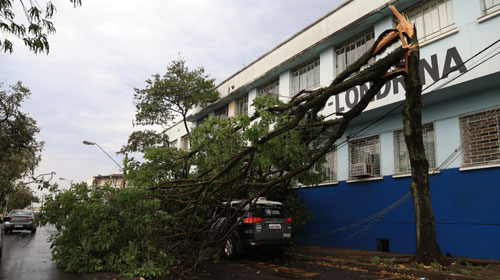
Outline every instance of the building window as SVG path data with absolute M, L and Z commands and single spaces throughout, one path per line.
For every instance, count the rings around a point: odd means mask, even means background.
M 313 61 L 306 64 L 292 71 L 292 94 L 295 94 L 305 89 L 311 89 L 316 87 L 320 85 L 320 62 L 319 57 Z
M 481 2 L 482 16 L 487 15 L 497 11 L 500 10 L 500 0 L 481 0 Z
M 257 92 L 258 96 L 270 96 L 276 99 L 279 99 L 279 79 L 276 80 L 271 82 L 259 88 Z
M 327 176 L 325 181 L 322 183 L 326 183 L 337 182 L 337 174 L 336 170 L 337 170 L 336 150 L 329 152 L 326 156 L 326 161 L 324 164 L 325 171 Z
M 247 94 L 242 97 L 236 100 L 236 116 L 241 115 L 248 115 L 248 94 Z
M 358 59 L 370 48 L 371 48 L 374 42 L 374 31 L 372 30 L 367 32 L 366 32 L 357 37 L 346 42 L 341 45 L 336 47 L 336 60 L 337 74 L 338 74 L 345 70 L 348 66 L 352 64 Z M 367 64 L 371 64 L 375 62 L 375 60 L 373 57 Z
M 183 135 L 185 136 L 182 136 L 181 140 L 182 146 L 182 150 L 184 151 L 188 151 L 189 149 L 189 139 L 188 135 Z
M 373 136 L 355 140 L 349 142 L 350 170 L 350 177 L 355 178 L 373 176 L 380 175 L 380 144 L 379 135 Z
M 228 116 L 228 108 L 226 104 L 224 107 L 218 110 L 214 113 L 215 117 L 219 119 L 226 119 Z
M 500 163 L 500 131 L 499 127 L 500 119 L 500 107 L 490 110 L 481 112 L 466 116 L 460 118 L 461 135 L 464 163 L 465 167 Z
M 411 8 L 405 12 L 411 23 L 415 25 L 419 41 L 422 42 L 444 33 L 454 28 L 454 17 L 452 4 L 452 0 L 430 0 Z
M 411 172 L 409 153 L 405 142 L 403 130 L 394 131 L 395 162 L 395 173 L 406 173 Z M 423 125 L 423 139 L 425 152 L 430 168 L 436 168 L 435 145 L 435 136 L 434 130 L 433 123 Z

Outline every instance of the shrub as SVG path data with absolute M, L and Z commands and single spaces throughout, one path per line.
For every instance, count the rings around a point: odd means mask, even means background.
M 45 204 L 40 213 L 38 219 L 42 225 L 53 224 L 57 230 L 51 237 L 53 258 L 57 265 L 69 272 L 79 272 L 114 271 L 124 273 L 130 276 L 154 277 L 167 274 L 170 266 L 175 264 L 174 260 L 154 245 L 162 231 L 156 226 L 169 219 L 169 215 L 161 210 L 159 201 L 149 196 L 146 190 L 132 187 L 131 188 L 115 189 L 109 186 L 90 187 L 83 183 L 74 185 L 68 190 L 59 192 L 52 196 L 47 196 Z

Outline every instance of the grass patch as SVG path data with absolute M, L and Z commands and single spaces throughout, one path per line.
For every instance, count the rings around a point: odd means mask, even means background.
M 392 258 L 385 258 L 381 261 L 386 265 L 391 266 L 393 265 L 396 258 L 394 257 Z
M 381 263 L 381 261 L 382 261 L 380 257 L 376 256 L 373 257 L 369 259 L 370 263 L 375 264 L 377 265 Z

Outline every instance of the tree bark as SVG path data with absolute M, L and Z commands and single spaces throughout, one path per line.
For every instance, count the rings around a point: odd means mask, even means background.
M 418 44 L 407 59 L 408 63 L 408 74 L 404 75 L 406 87 L 406 98 L 403 111 L 404 133 L 405 141 L 409 152 L 412 178 L 410 186 L 413 201 L 415 220 L 415 229 L 416 239 L 414 260 L 419 263 L 429 265 L 433 262 L 444 264 L 446 261 L 440 249 L 437 239 L 434 215 L 432 207 L 431 196 L 429 182 L 429 166 L 424 149 L 421 116 L 421 110 L 422 106 L 421 101 L 422 85 L 420 80 L 418 68 L 419 58 L 419 49 Z M 416 34 L 411 40 L 416 43 Z

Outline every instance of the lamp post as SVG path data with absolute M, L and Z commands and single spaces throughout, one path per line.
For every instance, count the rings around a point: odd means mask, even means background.
M 102 152 L 103 152 L 117 165 L 120 169 L 121 170 L 123 171 L 123 167 L 114 160 L 103 148 L 96 143 L 91 141 L 84 140 L 83 143 L 83 144 L 88 145 L 95 145 L 100 148 Z

